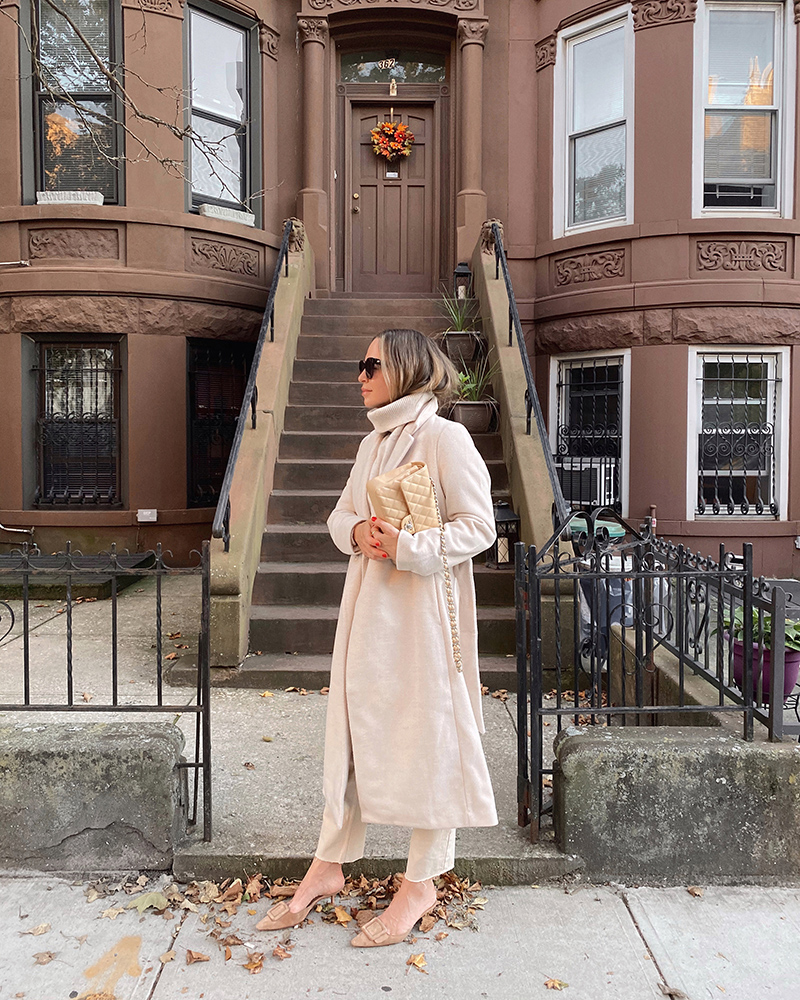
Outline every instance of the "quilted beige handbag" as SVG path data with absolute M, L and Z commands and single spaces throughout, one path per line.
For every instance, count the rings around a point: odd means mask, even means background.
M 411 462 L 367 481 L 367 492 L 375 515 L 399 529 L 412 533 L 431 528 L 438 528 L 440 533 L 440 549 L 442 558 L 454 661 L 458 672 L 462 672 L 462 660 L 452 587 L 452 581 L 447 558 L 444 527 L 435 488 L 424 462 Z

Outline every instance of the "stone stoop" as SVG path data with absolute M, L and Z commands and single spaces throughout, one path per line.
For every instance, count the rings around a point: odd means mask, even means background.
M 356 363 L 377 331 L 398 324 L 432 335 L 445 325 L 436 299 L 344 298 L 308 299 L 301 329 L 262 546 L 261 559 L 254 585 L 250 627 L 250 654 L 238 671 L 213 672 L 218 683 L 252 687 L 289 686 L 320 688 L 328 683 L 332 648 L 347 561 L 331 542 L 325 523 L 346 482 L 360 441 L 371 429 L 359 392 Z M 475 560 L 481 666 L 487 686 L 515 688 L 513 573 L 486 569 L 481 558 Z M 495 496 L 508 497 L 508 477 L 499 433 L 488 433 L 474 438 L 490 470 Z

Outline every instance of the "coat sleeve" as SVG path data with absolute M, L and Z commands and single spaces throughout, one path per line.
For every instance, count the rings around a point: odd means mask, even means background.
M 489 472 L 468 431 L 461 424 L 453 423 L 440 435 L 437 445 L 437 468 L 440 487 L 446 507 L 445 539 L 448 562 L 452 567 L 471 558 L 487 549 L 496 538 Z M 438 528 L 411 534 L 402 530 L 398 539 L 396 566 L 398 570 L 409 571 L 425 576 L 443 571 L 440 543 L 440 533 Z
M 327 526 L 332 539 L 338 549 L 348 555 L 361 555 L 360 550 L 354 548 L 351 540 L 353 529 L 358 522 L 365 519 L 355 512 L 352 487 L 353 479 L 361 454 L 362 443 L 356 456 L 356 460 L 343 491 L 334 509 L 327 520 Z

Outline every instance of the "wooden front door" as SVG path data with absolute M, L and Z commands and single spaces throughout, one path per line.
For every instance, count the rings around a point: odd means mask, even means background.
M 437 252 L 435 218 L 436 199 L 435 178 L 434 105 L 393 105 L 388 104 L 352 105 L 351 152 L 348 173 L 350 184 L 346 194 L 345 213 L 349 217 L 352 287 L 353 292 L 434 292 L 435 256 Z M 389 120 L 393 110 L 394 121 L 401 121 L 409 126 L 415 137 L 410 156 L 391 162 L 373 152 L 370 131 L 380 122 Z

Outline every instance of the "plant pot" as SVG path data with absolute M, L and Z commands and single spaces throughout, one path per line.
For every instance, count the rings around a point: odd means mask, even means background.
M 464 425 L 471 434 L 485 433 L 489 430 L 496 405 L 492 400 L 470 401 L 459 400 L 452 404 L 450 415 L 451 419 Z
M 452 331 L 445 331 L 442 336 L 444 351 L 457 368 L 462 369 L 477 360 L 481 355 L 483 348 L 483 341 L 481 333 L 475 330 L 467 331 Z
M 800 651 L 786 649 L 784 656 L 784 672 L 783 701 L 792 692 L 797 683 L 800 672 Z M 744 648 L 742 640 L 733 640 L 733 674 L 735 683 L 742 689 L 742 685 L 744 669 Z M 764 704 L 770 703 L 770 666 L 771 662 L 770 649 L 765 648 L 763 652 L 764 679 L 762 692 Z M 758 661 L 759 649 L 758 643 L 753 643 L 753 693 L 757 694 L 760 672 L 760 665 Z

